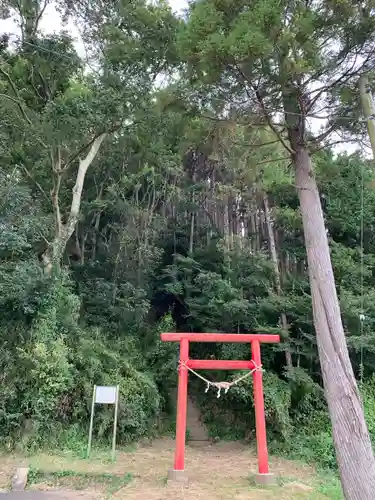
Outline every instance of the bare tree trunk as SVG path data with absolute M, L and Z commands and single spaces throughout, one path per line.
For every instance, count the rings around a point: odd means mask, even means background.
M 251 239 L 252 247 L 253 252 L 255 253 L 259 250 L 258 245 L 258 237 L 256 219 L 257 215 L 256 214 L 256 206 L 252 205 L 251 208 L 251 213 L 250 211 L 248 222 L 249 220 L 249 235 Z
M 56 230 L 54 239 L 45 253 L 43 257 L 44 266 L 47 273 L 51 273 L 54 266 L 59 267 L 63 255 L 66 248 L 67 243 L 71 237 L 76 227 L 78 221 L 80 210 L 83 187 L 86 174 L 88 169 L 97 155 L 99 151 L 101 144 L 108 134 L 104 132 L 93 141 L 85 158 L 79 161 L 79 165 L 75 184 L 73 191 L 70 211 L 65 224 L 62 223 L 61 219 L 58 195 L 62 172 L 61 167 L 61 159 L 59 156 L 55 167 L 54 168 L 57 178 L 57 185 L 52 195 L 56 222 Z
M 227 196 L 225 196 L 223 202 L 223 230 L 225 246 L 227 252 L 229 252 L 230 248 L 230 232 L 229 211 L 229 201 Z
M 81 236 L 80 255 L 80 264 L 83 265 L 84 265 L 85 261 L 85 250 L 87 238 L 87 233 L 83 232 L 82 236 Z
M 92 238 L 92 243 L 91 241 L 92 247 L 91 258 L 92 262 L 95 262 L 96 258 L 97 244 L 97 238 L 99 230 L 100 225 L 100 221 L 102 213 L 102 210 L 99 210 L 94 217 L 94 230 Z M 100 187 L 99 192 L 97 197 L 98 201 L 102 200 L 103 191 L 104 187 L 104 182 L 103 182 Z
M 259 209 L 258 204 L 255 205 L 254 220 L 255 224 L 253 225 L 255 226 L 256 246 L 257 251 L 260 251 L 262 247 L 261 226 L 261 214 Z
M 373 99 L 370 88 L 368 75 L 366 74 L 360 76 L 359 82 L 360 96 L 363 110 L 365 117 L 367 121 L 367 128 L 373 155 L 373 159 L 375 159 L 375 107 Z
M 41 20 L 46 8 L 51 2 L 51 0 L 45 0 L 42 2 L 38 2 L 31 0 L 24 0 L 20 2 L 14 2 L 16 11 L 19 16 L 20 20 L 20 24 L 22 36 L 22 41 L 27 43 L 33 40 L 37 32 L 40 25 Z
M 267 229 L 269 244 L 269 250 L 274 269 L 275 283 L 275 289 L 278 296 L 282 296 L 281 279 L 279 265 L 279 261 L 277 253 L 275 237 L 272 223 L 267 194 L 263 191 L 263 200 L 265 221 Z M 289 327 L 287 319 L 285 312 L 281 312 L 280 317 L 282 327 L 286 340 L 288 337 Z M 286 361 L 286 365 L 288 369 L 293 369 L 292 357 L 290 351 L 288 347 L 286 347 L 285 352 Z
M 293 145 L 295 150 L 294 161 L 296 172 L 296 182 L 302 216 L 311 288 L 314 321 L 324 386 L 332 424 L 334 442 L 344 496 L 346 500 L 373 500 L 375 489 L 375 462 L 371 442 L 365 420 L 363 408 L 348 351 L 342 323 L 340 309 L 331 262 L 330 253 L 321 204 L 317 186 L 312 169 L 311 162 L 307 149 L 295 141 Z
M 92 262 L 95 262 L 96 258 L 97 244 L 97 237 L 99 229 L 101 216 L 102 212 L 100 210 L 95 216 L 94 230 L 92 240 L 92 251 L 91 258 Z
M 194 246 L 194 242 L 195 224 L 195 212 L 192 212 L 191 214 L 190 227 L 189 246 L 189 254 L 191 255 L 193 254 Z
M 193 174 L 191 179 L 193 187 L 191 198 L 192 208 L 190 215 L 190 226 L 189 247 L 189 254 L 191 255 L 193 254 L 194 246 L 195 227 L 196 223 L 196 216 L 195 205 L 196 201 L 195 190 L 195 174 Z

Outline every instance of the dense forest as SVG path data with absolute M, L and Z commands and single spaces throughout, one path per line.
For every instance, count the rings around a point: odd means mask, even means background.
M 123 443 L 172 430 L 178 347 L 159 342 L 162 331 L 280 332 L 283 342 L 263 349 L 266 410 L 271 448 L 333 468 L 336 463 L 326 396 L 338 388 L 351 363 L 364 401 L 369 432 L 375 440 L 375 346 L 375 181 L 373 161 L 368 160 L 366 121 L 362 111 L 358 82 L 364 74 L 370 83 L 375 62 L 375 20 L 373 2 L 334 1 L 210 0 L 192 2 L 182 18 L 174 14 L 166 2 L 81 0 L 54 2 L 63 22 L 73 20 L 80 29 L 87 56 L 79 58 L 73 40 L 66 30 L 47 36 L 39 27 L 49 0 L 5 0 L 0 10 L 3 19 L 17 18 L 21 32 L 1 34 L 0 47 L 0 379 L 0 440 L 5 447 L 57 444 L 87 435 L 93 384 L 121 384 L 119 440 Z M 254 428 L 251 382 L 249 378 L 218 400 L 197 380 L 190 385 L 213 438 L 253 440 Z M 322 263 L 311 248 L 319 248 L 325 259 L 324 276 L 329 276 L 329 254 L 323 254 L 328 241 L 343 327 L 329 313 L 335 310 L 332 289 L 317 293 L 313 285 Z M 321 303 L 327 309 L 339 344 L 341 327 L 345 335 L 350 358 L 335 365 L 335 355 L 342 356 L 345 338 L 335 354 L 316 332 L 325 332 Z M 202 357 L 249 359 L 246 345 L 195 345 L 195 355 Z M 112 431 L 111 413 L 99 411 L 95 430 L 104 440 Z M 337 153 L 353 142 L 356 153 Z M 334 404 L 329 406 L 331 417 L 337 416 Z

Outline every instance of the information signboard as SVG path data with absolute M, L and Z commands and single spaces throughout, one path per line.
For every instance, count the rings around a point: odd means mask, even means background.
M 119 391 L 119 386 L 96 386 L 95 384 L 93 391 L 90 424 L 88 445 L 87 454 L 87 458 L 89 458 L 91 453 L 92 441 L 93 428 L 95 408 L 95 404 L 103 404 L 114 405 L 114 425 L 113 429 L 112 450 L 112 460 L 115 460 L 116 444 L 117 421 L 118 417 Z

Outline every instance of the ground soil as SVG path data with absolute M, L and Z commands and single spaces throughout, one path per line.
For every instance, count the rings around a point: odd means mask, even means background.
M 166 484 L 167 472 L 172 465 L 174 444 L 173 440 L 159 440 L 130 450 L 118 452 L 116 462 L 112 463 L 107 456 L 101 453 L 93 456 L 90 460 L 75 458 L 71 455 L 54 455 L 40 454 L 26 459 L 18 456 L 0 456 L 0 488 L 6 488 L 17 465 L 27 465 L 46 474 L 57 471 L 66 481 L 58 485 L 43 481 L 34 481 L 28 488 L 32 490 L 44 490 L 55 487 L 56 500 L 100 500 L 105 498 L 140 500 L 277 500 L 326 500 L 341 497 L 324 494 L 319 478 L 313 468 L 291 461 L 275 458 L 271 458 L 271 470 L 280 478 L 277 486 L 268 489 L 256 487 L 252 481 L 252 475 L 256 470 L 256 457 L 249 447 L 235 443 L 218 443 L 197 448 L 188 446 L 186 456 L 186 470 L 189 477 L 188 486 Z M 87 480 L 88 476 L 99 477 L 104 474 L 120 478 L 117 487 L 110 489 L 100 481 Z M 131 474 L 131 480 L 126 484 L 121 484 L 121 478 Z M 80 479 L 76 485 L 73 471 Z M 79 486 L 80 492 L 72 491 Z

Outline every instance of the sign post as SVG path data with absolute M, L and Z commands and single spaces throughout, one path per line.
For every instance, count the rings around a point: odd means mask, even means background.
M 95 404 L 112 404 L 115 406 L 114 411 L 114 425 L 113 429 L 112 450 L 112 460 L 115 460 L 116 445 L 117 425 L 118 416 L 119 396 L 119 386 L 96 386 L 95 384 L 93 391 L 91 411 L 89 434 L 87 453 L 87 458 L 89 458 L 91 453 L 92 441 L 93 428 L 95 408 Z

